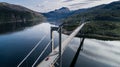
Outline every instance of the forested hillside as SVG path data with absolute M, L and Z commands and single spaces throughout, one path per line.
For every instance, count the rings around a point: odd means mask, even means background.
M 1 2 L 0 5 L 0 23 L 4 23 L 17 22 L 21 22 L 32 21 L 36 20 L 43 21 L 44 19 L 43 15 L 39 14 L 41 13 L 36 12 L 24 7 L 18 5 L 10 4 L 3 2 Z
M 89 37 L 103 38 L 106 39 L 106 38 L 109 39 L 120 39 L 120 1 L 116 1 L 118 2 L 113 2 L 109 4 L 105 4 L 101 5 L 91 8 L 89 8 L 86 12 L 80 13 L 76 15 L 71 16 L 64 20 L 65 24 L 64 27 L 65 29 L 70 31 L 71 29 L 71 31 L 76 28 L 79 24 L 79 23 L 83 17 L 84 19 L 85 17 L 86 21 L 88 21 L 91 23 L 86 24 L 84 28 L 83 27 L 82 31 L 84 34 L 84 36 Z M 75 24 L 74 25 L 74 26 L 71 25 Z

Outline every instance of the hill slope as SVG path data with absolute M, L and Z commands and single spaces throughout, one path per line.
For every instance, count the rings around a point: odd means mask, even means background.
M 64 27 L 66 30 L 70 30 L 71 31 L 77 27 L 79 23 L 77 22 L 80 22 L 83 17 L 86 18 L 86 21 L 90 21 L 90 23 L 86 24 L 84 28 L 83 27 L 82 31 L 84 34 L 84 36 L 89 37 L 99 38 L 106 39 L 120 39 L 120 1 L 116 1 L 118 2 L 113 2 L 109 4 L 105 4 L 101 5 L 91 8 L 87 9 L 87 11 L 85 12 L 80 13 L 76 15 L 71 16 L 64 20 L 65 24 Z M 74 27 L 73 25 L 74 23 Z
M 103 21 L 120 21 L 120 1 L 116 1 L 118 2 L 113 2 L 109 4 L 105 4 L 91 8 L 89 8 L 86 12 L 77 14 L 78 15 L 74 15 L 65 20 L 65 22 L 68 22 L 73 21 L 71 22 L 76 21 L 74 22 L 78 21 L 82 21 L 80 20 L 82 17 L 86 17 L 88 19 L 86 20 L 93 21 L 97 20 L 98 22 L 98 20 Z
M 24 22 L 29 21 L 40 20 L 40 21 L 44 20 L 43 14 L 42 16 L 40 13 L 36 12 L 24 7 L 18 5 L 10 4 L 3 2 L 1 2 L 0 5 L 0 23 L 14 22 Z

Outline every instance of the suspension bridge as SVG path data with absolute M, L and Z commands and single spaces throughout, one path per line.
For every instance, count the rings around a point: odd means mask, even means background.
M 77 35 L 86 23 L 84 22 L 85 23 L 81 22 L 83 23 L 81 24 L 67 37 L 63 42 L 61 41 L 62 37 L 62 30 L 61 32 L 62 28 L 62 25 L 61 25 L 58 27 L 51 27 L 51 36 L 50 34 L 51 38 L 49 42 L 39 56 L 36 60 L 32 65 L 31 67 L 55 67 L 55 63 L 56 64 L 60 67 L 62 67 L 62 55 L 64 52 L 66 48 L 69 44 L 72 39 Z M 21 67 L 21 66 L 25 61 L 31 54 L 40 44 L 45 38 L 47 36 L 43 36 L 43 37 L 36 45 L 28 54 L 18 65 L 17 67 Z M 37 65 L 35 64 L 37 64 L 39 60 L 45 52 L 50 45 L 51 47 L 51 53 L 41 62 Z M 53 31 L 58 31 L 59 33 L 59 43 L 57 47 L 55 49 L 54 44 L 54 36 Z M 75 62 L 77 58 L 76 58 L 78 55 L 80 50 L 81 50 L 83 42 L 84 42 L 84 37 L 81 42 L 80 47 L 79 47 L 77 52 L 76 53 L 75 57 L 72 62 L 70 66 L 73 67 L 74 67 Z

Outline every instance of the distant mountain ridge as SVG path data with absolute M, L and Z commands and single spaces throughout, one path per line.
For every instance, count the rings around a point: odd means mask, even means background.
M 11 4 L 3 2 L 0 2 L 0 23 L 11 22 L 22 22 L 31 21 L 38 20 L 43 21 L 44 20 L 44 16 L 43 15 L 39 13 L 34 11 L 22 6 L 18 5 Z
M 49 21 L 53 20 L 52 21 L 56 20 L 64 18 L 68 16 L 70 12 L 70 10 L 68 8 L 64 7 L 62 7 L 62 8 L 54 10 L 55 11 L 51 11 L 47 13 L 43 13 L 44 16 L 48 18 L 48 20 L 51 20 Z
M 57 9 L 53 12 L 60 13 L 69 13 L 70 12 L 69 8 L 65 7 L 61 7 L 63 8 Z
M 69 16 L 73 15 L 74 14 L 78 14 L 78 13 L 86 11 L 86 9 L 81 9 L 73 11 L 69 10 L 70 9 L 66 7 L 62 7 L 62 8 L 54 10 L 55 11 L 51 11 L 47 13 L 43 13 L 44 16 L 48 18 L 48 20 L 60 20 L 68 17 Z

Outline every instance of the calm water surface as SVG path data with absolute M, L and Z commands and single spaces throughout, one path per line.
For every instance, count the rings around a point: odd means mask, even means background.
M 77 60 L 75 67 L 120 67 L 120 41 L 105 41 L 93 39 L 85 39 L 83 49 L 83 51 L 81 51 Z M 76 37 L 68 47 L 66 50 L 66 51 L 63 56 L 63 58 L 64 62 L 63 60 L 64 67 L 69 67 L 70 63 L 71 63 L 72 59 L 69 58 L 75 57 L 74 56 L 75 52 L 76 52 L 79 45 L 79 43 L 78 45 L 80 39 L 77 38 Z
M 30 51 L 44 35 L 48 35 L 47 36 L 44 40 L 39 46 L 31 55 L 23 64 L 22 67 L 31 67 L 31 66 L 36 59 L 42 51 L 49 41 L 50 40 L 50 36 L 49 36 L 51 24 L 47 23 L 42 23 L 37 25 L 29 27 L 25 27 L 19 30 L 10 32 L 10 30 L 9 29 L 9 33 L 4 33 L 0 34 L 0 67 L 16 67 L 22 60 Z M 83 50 L 79 55 L 79 56 L 76 63 L 75 67 L 109 67 L 119 67 L 120 65 L 120 41 L 105 41 L 93 39 L 86 39 L 84 43 Z M 75 53 L 76 52 L 79 45 L 80 38 L 74 38 L 70 44 L 65 51 L 63 55 L 63 67 L 69 67 L 69 66 L 71 62 L 73 57 L 74 57 Z M 50 46 L 48 49 L 40 60 L 39 63 L 43 58 L 48 55 L 50 51 Z M 58 42 L 58 35 L 56 31 L 55 33 L 55 42 L 56 46 Z M 63 35 L 63 40 L 68 36 L 64 35 Z

